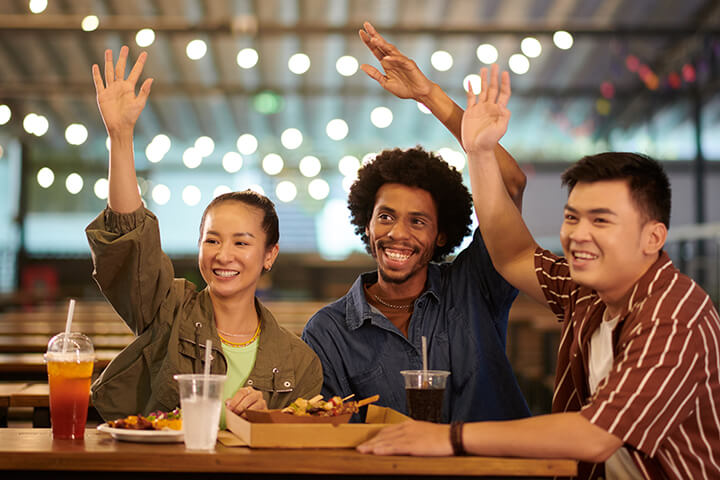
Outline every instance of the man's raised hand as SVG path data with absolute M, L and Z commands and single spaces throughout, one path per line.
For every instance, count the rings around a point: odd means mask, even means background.
M 125 78 L 125 70 L 128 54 L 128 46 L 123 46 L 120 51 L 117 64 L 113 66 L 113 56 L 111 50 L 105 50 L 105 82 L 101 75 L 99 66 L 95 63 L 92 68 L 92 74 L 96 90 L 98 106 L 106 128 L 109 135 L 132 132 L 135 124 L 146 103 L 153 79 L 145 79 L 137 95 L 135 93 L 135 87 L 143 69 L 147 56 L 145 52 L 141 53 L 127 78 Z
M 467 107 L 462 120 L 462 140 L 463 146 L 468 153 L 475 152 L 492 151 L 507 129 L 510 117 L 510 112 L 507 107 L 511 94 L 509 72 L 503 71 L 499 82 L 498 79 L 498 67 L 495 63 L 491 68 L 489 82 L 487 68 L 481 69 L 481 92 L 476 96 L 472 89 L 468 87 L 467 100 Z
M 395 46 L 384 39 L 369 22 L 364 22 L 364 29 L 359 31 L 360 38 L 379 61 L 385 73 L 384 74 L 375 67 L 365 64 L 360 65 L 362 70 L 381 85 L 384 89 L 400 98 L 412 98 L 420 102 L 422 98 L 430 94 L 433 84 L 420 70 L 413 60 L 401 53 Z

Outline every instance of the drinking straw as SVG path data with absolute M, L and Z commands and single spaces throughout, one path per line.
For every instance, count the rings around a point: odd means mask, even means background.
M 68 339 L 71 330 L 71 326 L 73 317 L 75 303 L 75 299 L 71 298 L 70 300 L 68 312 L 66 322 L 65 333 L 65 337 L 63 340 L 63 353 L 65 353 L 67 349 Z
M 212 340 L 207 338 L 206 345 L 205 357 L 204 372 L 204 380 L 203 397 L 208 398 L 209 380 L 211 361 L 211 356 Z
M 428 375 L 427 372 L 428 368 L 427 351 L 427 338 L 424 336 L 422 336 L 422 350 L 423 372 L 423 383 L 427 382 Z

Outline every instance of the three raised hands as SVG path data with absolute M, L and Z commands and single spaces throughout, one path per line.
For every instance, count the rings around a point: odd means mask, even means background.
M 145 79 L 136 95 L 136 85 L 141 74 L 147 57 L 147 53 L 141 53 L 126 79 L 125 72 L 129 49 L 124 45 L 120 51 L 117 62 L 113 65 L 113 53 L 109 49 L 105 51 L 104 82 L 98 64 L 92 65 L 92 74 L 96 91 L 98 106 L 107 131 L 111 137 L 117 134 L 132 134 L 136 122 L 147 101 L 153 80 L 153 78 Z
M 505 70 L 499 77 L 497 64 L 493 64 L 490 70 L 488 83 L 488 68 L 482 68 L 480 73 L 481 81 L 481 92 L 476 96 L 471 87 L 468 88 L 467 99 L 467 107 L 463 116 L 461 129 L 463 146 L 468 154 L 475 153 L 492 152 L 500 139 L 506 132 L 511 114 L 507 107 L 511 94 L 509 73 Z

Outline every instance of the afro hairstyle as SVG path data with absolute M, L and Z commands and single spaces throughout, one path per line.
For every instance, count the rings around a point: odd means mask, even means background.
M 364 231 L 370 222 L 375 204 L 377 192 L 384 184 L 393 183 L 420 188 L 430 193 L 437 207 L 438 219 L 438 231 L 446 235 L 446 244 L 436 247 L 432 260 L 438 262 L 455 249 L 470 232 L 472 205 L 472 196 L 462 181 L 462 175 L 439 156 L 416 145 L 417 147 L 405 150 L 397 148 L 382 151 L 371 161 L 358 170 L 358 178 L 351 186 L 348 199 L 348 206 L 351 213 L 351 221 L 370 254 L 369 238 Z

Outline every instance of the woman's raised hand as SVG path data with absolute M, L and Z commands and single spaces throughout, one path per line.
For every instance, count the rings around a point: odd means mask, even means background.
M 510 117 L 510 112 L 507 107 L 511 94 L 509 72 L 503 71 L 499 82 L 498 79 L 498 67 L 495 63 L 491 68 L 489 82 L 487 68 L 481 69 L 481 92 L 476 96 L 472 89 L 468 87 L 467 100 L 467 107 L 462 120 L 462 145 L 468 153 L 486 151 L 492 151 L 507 129 Z
M 129 50 L 127 46 L 123 46 L 120 51 L 117 64 L 113 65 L 113 55 L 111 50 L 105 50 L 105 82 L 101 75 L 99 66 L 95 63 L 92 68 L 92 73 L 97 96 L 97 103 L 107 131 L 110 136 L 117 134 L 132 133 L 135 124 L 147 100 L 153 79 L 145 79 L 136 96 L 135 87 L 142 72 L 147 56 L 145 52 L 141 53 L 127 78 L 125 78 L 125 69 Z

